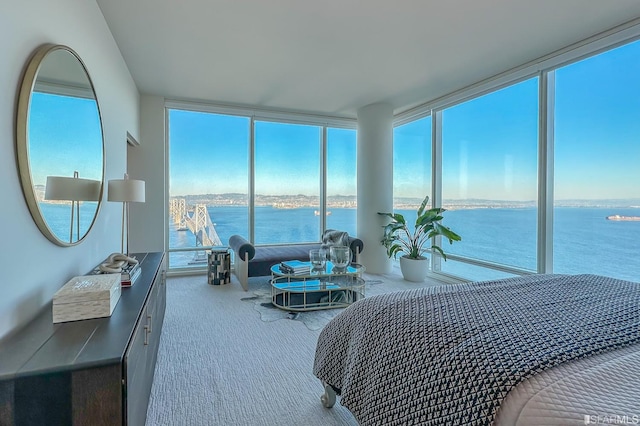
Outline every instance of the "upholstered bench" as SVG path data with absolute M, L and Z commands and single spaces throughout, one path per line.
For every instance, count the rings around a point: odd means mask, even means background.
M 248 291 L 248 278 L 256 276 L 267 276 L 271 274 L 270 268 L 275 264 L 279 263 L 286 260 L 294 260 L 309 261 L 309 251 L 313 249 L 318 249 L 322 247 L 326 247 L 327 243 L 307 243 L 276 245 L 255 246 L 240 235 L 232 235 L 229 240 L 229 247 L 234 251 L 235 257 L 234 273 L 245 291 Z M 362 240 L 347 235 L 345 241 L 349 246 L 353 254 L 353 262 L 360 263 L 360 254 L 363 249 L 363 244 Z M 328 229 L 325 234 L 332 231 Z

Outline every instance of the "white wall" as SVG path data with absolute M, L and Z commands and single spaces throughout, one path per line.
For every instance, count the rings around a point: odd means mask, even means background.
M 130 203 L 130 237 L 129 242 L 130 252 L 164 251 L 165 243 L 167 204 L 165 189 L 166 170 L 165 147 L 165 113 L 163 97 L 143 95 L 140 100 L 141 122 L 141 130 L 140 147 L 129 147 L 128 166 L 129 174 L 131 178 L 144 180 L 146 187 L 146 203 Z
M 139 94 L 121 55 L 98 7 L 94 0 L 31 0 L 27 1 L 4 1 L 0 6 L 0 91 L 3 95 L 0 99 L 0 199 L 2 203 L 0 228 L 0 339 L 32 318 L 51 301 L 53 294 L 73 276 L 85 274 L 111 253 L 120 249 L 120 204 L 105 202 L 106 190 L 96 223 L 84 242 L 77 246 L 68 248 L 56 246 L 42 235 L 32 219 L 23 196 L 16 163 L 14 127 L 17 96 L 23 70 L 32 52 L 40 45 L 46 43 L 64 44 L 75 50 L 83 60 L 95 85 L 104 129 L 106 160 L 106 179 L 121 177 L 126 168 L 126 132 L 139 137 Z

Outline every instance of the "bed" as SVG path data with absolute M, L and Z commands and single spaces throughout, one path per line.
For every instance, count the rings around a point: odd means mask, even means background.
M 313 371 L 326 388 L 322 400 L 326 407 L 331 407 L 339 394 L 341 404 L 349 409 L 361 425 L 489 425 L 552 425 L 610 423 L 614 420 L 640 423 L 640 284 L 594 275 L 532 275 L 509 279 L 433 287 L 375 296 L 358 301 L 330 321 L 318 337 Z

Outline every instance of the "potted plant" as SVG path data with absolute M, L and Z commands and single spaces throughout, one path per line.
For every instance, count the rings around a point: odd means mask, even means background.
M 425 278 L 429 267 L 428 259 L 422 255 L 429 250 L 428 245 L 433 237 L 440 236 L 447 238 L 451 244 L 455 241 L 460 241 L 461 237 L 450 229 L 439 222 L 443 219 L 442 213 L 447 210 L 443 208 L 433 208 L 425 210 L 429 200 L 429 196 L 426 196 L 417 211 L 417 217 L 413 231 L 409 228 L 403 215 L 399 213 L 377 213 L 391 218 L 391 222 L 384 226 L 384 235 L 381 243 L 386 248 L 388 257 L 397 258 L 398 253 L 403 253 L 400 259 L 401 270 L 404 278 L 409 281 L 422 282 Z M 446 261 L 446 255 L 439 245 L 431 244 L 430 249 L 438 251 Z

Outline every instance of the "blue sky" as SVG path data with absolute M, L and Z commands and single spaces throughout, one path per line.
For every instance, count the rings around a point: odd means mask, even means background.
M 635 42 L 557 70 L 556 76 L 557 93 L 556 98 L 556 156 L 556 197 L 561 198 L 640 198 L 640 167 L 640 46 L 640 42 Z
M 100 129 L 100 119 L 95 100 L 39 93 L 34 93 L 31 100 L 29 123 L 29 150 L 32 180 L 35 185 L 45 185 L 47 176 L 63 176 L 72 177 L 75 171 L 79 171 L 79 177 L 89 179 L 102 180 L 102 163 L 103 159 L 102 136 Z
M 170 157 L 171 195 L 236 192 L 247 193 L 248 184 L 249 118 L 176 110 L 170 110 Z M 322 128 L 317 126 L 255 121 L 255 177 L 256 193 L 267 195 L 319 194 L 320 174 L 320 148 Z M 329 173 L 328 184 L 332 194 L 355 195 L 356 167 L 356 133 L 354 129 L 328 129 L 328 141 L 327 160 Z
M 561 68 L 556 71 L 555 140 L 555 199 L 587 199 L 640 198 L 640 166 L 640 49 L 640 41 L 627 45 Z M 443 198 L 448 199 L 478 198 L 483 199 L 529 201 L 537 198 L 538 82 L 536 77 L 447 109 L 443 113 Z M 171 168 L 172 194 L 207 192 L 247 192 L 247 159 L 250 119 L 179 111 L 171 111 Z M 321 136 L 319 127 L 262 122 L 256 122 L 256 193 L 261 194 L 317 194 L 319 190 L 319 141 Z M 421 197 L 428 192 L 431 184 L 430 117 L 394 129 L 394 196 Z M 334 193 L 353 195 L 355 191 L 355 173 L 350 162 L 355 158 L 355 132 L 330 128 L 335 146 L 346 145 L 329 160 L 330 195 Z
M 250 118 L 176 110 L 171 110 L 169 118 L 169 162 L 171 181 L 171 195 L 178 195 L 233 192 L 238 193 L 247 193 L 248 157 L 248 143 L 250 131 Z
M 262 122 L 256 121 L 255 126 L 255 190 L 257 194 L 285 194 L 289 195 L 302 194 L 319 194 L 320 182 L 320 144 L 322 133 L 322 128 L 315 126 Z
M 640 77 L 640 42 L 635 42 L 556 70 L 555 139 L 555 199 L 640 198 Z M 443 115 L 443 198 L 448 199 L 475 198 L 505 200 L 535 200 L 537 191 L 538 79 L 533 78 L 444 110 Z M 232 192 L 247 193 L 250 118 L 175 110 L 170 110 L 170 157 L 171 195 Z M 30 128 L 32 167 L 35 182 L 43 184 L 47 175 L 71 176 L 76 169 L 82 177 L 100 179 L 101 167 L 87 161 L 90 151 L 100 150 L 100 133 L 95 131 L 98 118 L 95 104 L 85 100 L 37 94 L 33 98 Z M 260 194 L 318 194 L 320 170 L 319 160 L 321 127 L 256 121 L 255 128 L 256 191 Z M 430 117 L 394 129 L 394 191 L 396 196 L 420 197 L 429 192 L 431 184 Z M 328 129 L 328 194 L 355 195 L 356 134 L 354 130 Z M 84 119 L 70 120 L 78 112 Z

